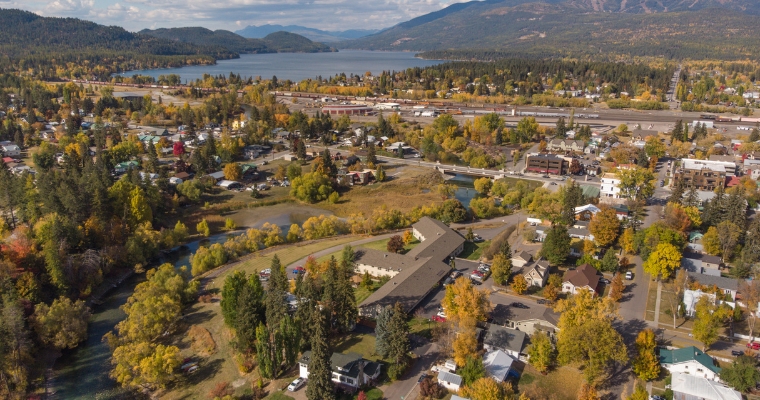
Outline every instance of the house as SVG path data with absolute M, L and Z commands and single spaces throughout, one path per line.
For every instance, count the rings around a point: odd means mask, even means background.
M 683 253 L 683 256 L 681 260 L 681 266 L 688 271 L 695 273 L 716 276 L 720 277 L 720 267 L 722 264 L 722 260 L 720 257 L 706 254 L 687 251 Z
M 577 238 L 583 240 L 594 240 L 594 236 L 590 232 L 588 227 L 590 222 L 586 221 L 578 220 L 574 222 L 573 226 L 568 229 L 568 233 L 571 238 Z
M 487 324 L 487 330 L 483 342 L 483 346 L 486 351 L 490 351 L 501 350 L 516 359 L 520 359 L 525 345 L 526 335 L 524 332 L 493 324 Z
M 517 320 L 509 320 L 506 325 L 511 328 L 525 333 L 527 335 L 531 336 L 537 332 L 543 332 L 553 338 L 559 330 L 557 326 L 559 315 L 555 313 L 549 308 L 548 308 L 543 311 L 543 313 L 532 318 L 528 318 Z
M 728 298 L 725 296 L 730 296 L 731 301 L 735 301 L 738 288 L 738 280 L 736 279 L 723 277 L 719 275 L 717 276 L 691 272 L 686 272 L 689 278 L 703 286 L 708 287 L 718 287 L 724 295 L 722 300 Z
M 514 267 L 521 268 L 532 261 L 532 255 L 524 251 L 520 251 L 520 252 L 516 254 L 511 258 L 513 268 Z
M 439 371 L 437 379 L 438 383 L 447 389 L 457 392 L 459 391 L 462 384 L 462 377 L 453 373 L 448 372 L 444 371 Z
M 665 348 L 659 348 L 659 357 L 662 367 L 666 369 L 672 374 L 681 373 L 704 378 L 710 380 L 719 381 L 719 374 L 722 368 L 716 367 L 714 361 L 710 356 L 693 346 L 683 348 L 670 350 Z
M 673 392 L 673 400 L 742 400 L 741 393 L 718 382 L 690 374 L 682 373 L 674 373 L 671 378 L 671 389 Z
M 616 213 L 617 218 L 622 221 L 628 219 L 629 215 L 630 215 L 630 211 L 627 205 L 623 204 L 612 204 L 611 207 Z
M 222 171 L 217 171 L 219 172 L 209 173 L 207 176 L 211 177 L 216 182 L 217 182 L 224 179 L 224 172 Z
M 21 151 L 20 147 L 14 144 L 8 144 L 6 145 L 0 146 L 0 150 L 1 149 L 4 156 L 9 157 L 17 157 L 21 155 Z
M 373 317 L 384 307 L 400 303 L 407 315 L 447 276 L 451 269 L 444 261 L 448 257 L 457 256 L 463 249 L 465 240 L 460 234 L 439 221 L 425 216 L 412 226 L 412 234 L 421 242 L 405 255 L 394 255 L 384 252 L 367 250 L 357 257 L 357 270 L 369 272 L 378 276 L 388 276 L 392 278 L 360 304 L 359 311 L 361 316 Z
M 332 374 L 332 381 L 342 388 L 353 391 L 365 385 L 372 384 L 379 377 L 381 368 L 380 364 L 363 359 L 362 356 L 356 353 L 333 353 L 330 359 Z M 310 362 L 311 350 L 304 352 L 302 356 L 299 360 L 299 375 L 301 378 L 308 379 L 308 367 Z
M 582 153 L 585 147 L 585 143 L 581 140 L 559 139 L 553 139 L 548 143 L 547 150 L 559 152 L 569 152 Z
M 485 354 L 482 361 L 486 371 L 486 376 L 490 377 L 497 382 L 501 383 L 508 379 L 511 376 L 518 377 L 519 375 L 512 367 L 515 359 L 506 353 L 500 350 L 494 350 L 496 351 L 491 351 Z
M 581 289 L 589 290 L 595 296 L 599 281 L 599 277 L 596 269 L 589 264 L 584 264 L 573 270 L 569 270 L 564 274 L 562 288 L 562 292 L 566 293 L 575 294 Z
M 601 181 L 600 198 L 620 198 L 621 196 L 620 191 L 621 193 L 620 186 L 621 180 L 613 173 L 606 173 L 602 175 Z
M 523 273 L 523 277 L 524 276 L 529 286 L 543 287 L 546 283 L 548 279 L 550 266 L 548 260 L 540 259 L 528 267 L 527 271 Z
M 711 302 L 714 303 L 716 299 L 714 294 L 709 293 L 705 293 L 700 290 L 688 290 L 688 289 L 684 291 L 683 303 L 685 310 L 685 314 L 690 317 L 693 317 L 695 313 L 695 309 L 696 305 L 700 298 L 704 296 L 708 296 Z
M 630 142 L 645 142 L 650 137 L 657 137 L 659 131 L 650 130 L 636 129 L 631 132 L 631 138 Z
M 114 169 L 117 174 L 126 173 L 129 169 L 133 169 L 138 168 L 140 162 L 133 160 L 129 161 L 127 161 L 119 163 L 120 164 L 115 165 Z
M 584 221 L 590 221 L 593 216 L 601 210 L 596 206 L 592 204 L 588 204 L 583 206 L 575 207 L 574 211 L 576 219 Z

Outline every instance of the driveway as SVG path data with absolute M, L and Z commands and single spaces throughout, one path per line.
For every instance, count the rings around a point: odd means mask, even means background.
M 419 377 L 423 372 L 428 371 L 441 356 L 436 343 L 429 343 L 417 348 L 413 352 L 418 356 L 414 364 L 401 379 L 394 382 L 384 390 L 384 399 L 394 400 L 403 399 L 416 399 L 419 393 L 419 386 L 417 382 Z

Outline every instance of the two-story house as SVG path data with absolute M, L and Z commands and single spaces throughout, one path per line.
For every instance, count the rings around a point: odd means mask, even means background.
M 529 286 L 543 287 L 546 283 L 548 279 L 550 266 L 548 261 L 543 259 L 539 259 L 533 264 L 528 266 L 526 270 L 523 274 Z
M 590 291 L 594 296 L 596 293 L 600 278 L 596 269 L 589 264 L 583 264 L 574 270 L 570 270 L 565 273 L 563 277 L 562 292 L 571 294 L 575 294 L 580 290 L 584 289 Z
M 370 384 L 376 381 L 380 374 L 381 366 L 377 363 L 363 359 L 362 356 L 356 353 L 333 353 L 330 359 L 330 363 L 332 372 L 332 381 L 341 386 L 351 391 L 355 390 L 362 386 Z M 299 375 L 301 378 L 308 379 L 309 371 L 309 365 L 311 361 L 311 350 L 304 352 L 299 362 Z
M 585 143 L 581 140 L 559 139 L 554 139 L 549 142 L 547 146 L 547 150 L 551 151 L 560 152 L 564 152 L 583 153 L 585 147 Z
M 683 348 L 670 350 L 665 348 L 659 348 L 659 354 L 660 364 L 672 374 L 679 373 L 684 373 L 704 378 L 709 380 L 720 381 L 719 376 L 721 368 L 717 367 L 713 359 L 710 356 L 693 346 Z
M 601 181 L 600 194 L 600 198 L 611 198 L 616 199 L 621 197 L 621 192 L 620 185 L 621 181 L 616 174 L 612 173 L 606 173 L 602 175 Z

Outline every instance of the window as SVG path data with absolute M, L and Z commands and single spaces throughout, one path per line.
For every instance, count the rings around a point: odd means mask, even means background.
M 354 384 L 354 380 L 349 378 L 348 379 L 347 377 L 346 382 L 352 385 Z

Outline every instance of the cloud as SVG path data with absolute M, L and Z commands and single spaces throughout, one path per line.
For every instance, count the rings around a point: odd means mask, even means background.
M 118 25 L 134 32 L 144 28 L 194 26 L 202 26 L 212 29 L 222 29 L 235 30 L 250 25 L 276 24 L 287 25 L 301 25 L 326 30 L 371 29 L 385 28 L 421 15 L 438 10 L 458 1 L 452 0 L 27 0 L 0 0 L 2 7 L 26 9 L 45 16 L 79 17 L 108 25 Z

